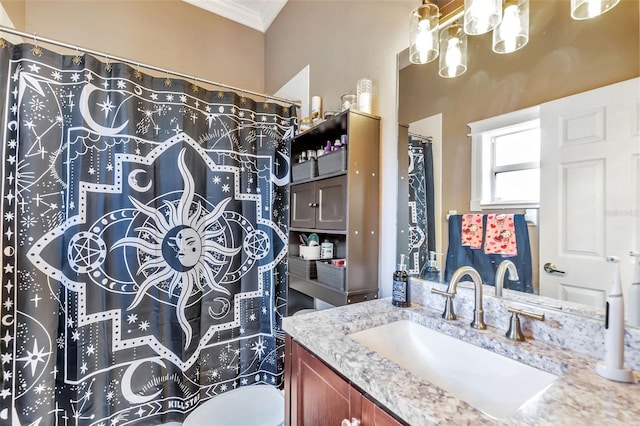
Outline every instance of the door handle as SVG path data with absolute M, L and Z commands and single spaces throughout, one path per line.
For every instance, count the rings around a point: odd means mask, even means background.
M 549 263 L 545 263 L 543 267 L 545 271 L 546 272 L 552 274 L 550 273 L 555 273 L 563 275 L 567 272 L 560 270 L 559 270 L 555 264 L 551 263 L 547 262 Z

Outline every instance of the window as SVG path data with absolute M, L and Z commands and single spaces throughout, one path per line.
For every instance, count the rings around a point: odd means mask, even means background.
M 472 146 L 472 188 L 471 211 L 477 211 L 488 208 L 531 208 L 539 206 L 540 184 L 540 131 L 539 108 L 534 107 L 468 124 L 471 130 Z

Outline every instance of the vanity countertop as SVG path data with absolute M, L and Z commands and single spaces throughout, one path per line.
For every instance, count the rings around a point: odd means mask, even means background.
M 391 299 L 387 298 L 288 317 L 283 320 L 283 329 L 296 340 L 386 408 L 411 425 L 469 425 L 492 424 L 525 425 L 630 425 L 640 423 L 640 385 L 615 383 L 595 374 L 596 359 L 538 341 L 514 342 L 504 337 L 505 331 L 490 326 L 487 330 L 480 331 L 469 328 L 469 319 L 446 321 L 440 317 L 441 312 L 418 304 L 408 308 L 396 308 L 391 303 Z M 546 392 L 526 403 L 509 419 L 496 420 L 434 385 L 414 375 L 349 338 L 348 334 L 401 319 L 408 319 L 439 331 L 470 342 L 524 363 L 561 376 Z

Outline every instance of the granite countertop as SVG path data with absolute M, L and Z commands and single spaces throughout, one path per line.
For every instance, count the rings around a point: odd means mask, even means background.
M 470 425 L 493 424 L 522 425 L 630 425 L 640 423 L 640 385 L 615 383 L 595 374 L 596 358 L 530 339 L 525 342 L 513 342 L 505 337 L 505 330 L 489 326 L 487 330 L 480 331 L 470 328 L 468 318 L 445 322 L 441 317 L 441 312 L 430 307 L 415 304 L 409 308 L 395 308 L 387 298 L 284 318 L 283 329 L 296 340 L 386 408 L 411 425 Z M 560 376 L 543 394 L 527 402 L 511 418 L 496 420 L 429 382 L 418 377 L 349 338 L 348 334 L 402 319 L 407 319 L 488 349 L 500 354 Z

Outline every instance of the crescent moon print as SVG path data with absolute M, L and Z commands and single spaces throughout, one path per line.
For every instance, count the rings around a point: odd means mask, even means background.
M 31 45 L 0 48 L 0 94 L 3 104 L 4 137 L 0 186 L 2 273 L 0 277 L 0 358 L 5 372 L 0 389 L 0 423 L 16 425 L 68 424 L 141 426 L 180 421 L 202 401 L 241 386 L 257 384 L 281 385 L 284 379 L 282 318 L 286 313 L 286 272 L 290 139 L 294 134 L 295 108 L 243 100 L 235 93 L 192 91 L 188 83 L 175 79 L 170 87 L 151 76 L 137 76 L 134 69 L 114 62 L 108 72 L 103 62 L 87 54 L 79 64 L 50 50 L 39 58 L 31 54 Z
M 151 180 L 143 187 L 139 186 L 137 178 L 138 174 L 146 174 L 146 171 L 141 169 L 137 169 L 132 171 L 129 175 L 129 185 L 135 190 L 139 192 L 147 192 L 152 188 L 153 184 Z

